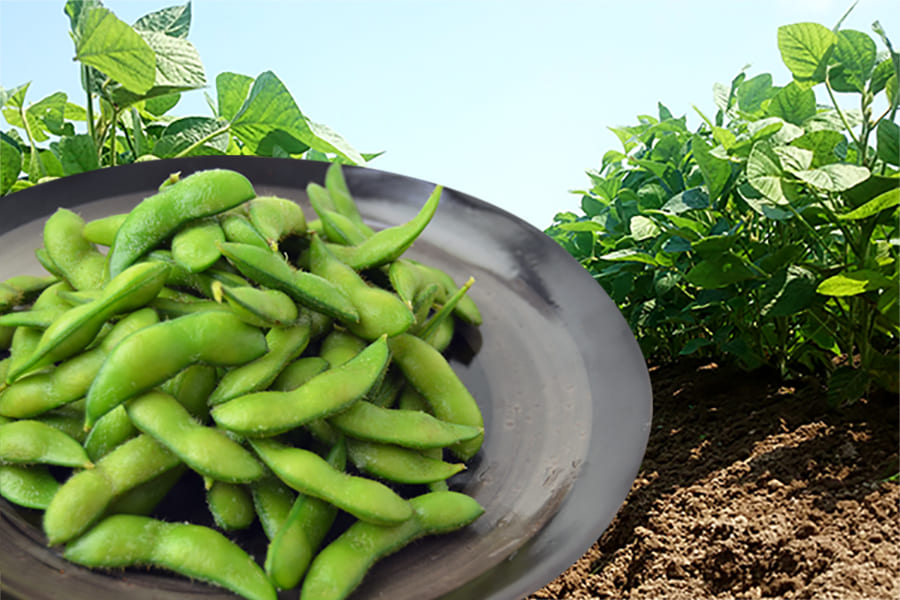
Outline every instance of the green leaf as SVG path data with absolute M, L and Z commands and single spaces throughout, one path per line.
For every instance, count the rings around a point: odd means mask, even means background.
M 22 168 L 22 156 L 17 146 L 13 140 L 4 134 L 0 139 L 0 195 L 6 194 L 17 180 Z
M 828 61 L 838 42 L 838 36 L 823 25 L 815 23 L 799 23 L 779 27 L 777 36 L 779 49 L 784 63 L 797 81 L 820 82 L 824 81 L 825 71 Z
M 153 154 L 162 158 L 174 157 L 191 146 L 223 129 L 223 123 L 217 119 L 206 117 L 184 117 L 174 121 L 167 126 L 153 148 Z M 204 149 L 207 147 L 224 154 L 228 144 L 228 132 L 223 132 L 207 140 L 190 155 L 210 154 Z
M 603 224 L 592 219 L 590 220 L 559 224 L 558 228 L 562 230 L 576 232 L 604 232 L 605 228 Z
M 812 89 L 802 87 L 796 81 L 792 81 L 777 92 L 769 103 L 767 111 L 770 116 L 778 117 L 789 123 L 801 125 L 809 118 L 816 114 L 816 97 Z
M 686 190 L 674 196 L 659 209 L 666 213 L 676 215 L 690 210 L 701 209 L 707 209 L 709 206 L 710 198 L 706 191 L 698 187 L 694 187 Z
M 772 74 L 764 73 L 742 82 L 738 89 L 738 106 L 741 111 L 748 113 L 753 113 L 760 110 L 763 102 L 771 97 L 774 92 L 772 85 Z
M 598 259 L 616 262 L 635 262 L 656 266 L 659 264 L 652 255 L 642 251 L 634 249 L 625 249 L 623 250 L 615 251 L 598 257 Z
M 174 6 L 149 13 L 134 23 L 134 29 L 141 31 L 152 31 L 178 38 L 186 38 L 189 32 L 191 21 L 191 5 L 189 1 L 186 5 Z
M 629 225 L 632 238 L 637 241 L 641 241 L 655 237 L 661 232 L 660 227 L 651 219 L 642 215 L 637 215 L 630 219 Z
M 81 121 L 87 121 L 87 114 L 86 109 L 79 105 L 67 101 L 64 111 L 64 118 L 68 120 Z
M 900 188 L 896 188 L 883 193 L 848 213 L 838 216 L 839 219 L 846 220 L 858 220 L 867 218 L 877 214 L 884 210 L 890 209 L 900 205 Z
M 97 169 L 100 167 L 96 145 L 92 137 L 87 134 L 78 134 L 78 135 L 62 137 L 59 141 L 60 160 L 64 175 L 70 175 Z
M 43 123 L 43 128 L 56 135 L 62 135 L 67 101 L 67 97 L 65 93 L 61 92 L 57 92 L 42 99 L 28 107 L 28 112 Z
M 717 199 L 723 192 L 731 176 L 732 170 L 731 162 L 712 155 L 712 149 L 703 138 L 695 134 L 692 139 L 691 146 L 694 157 L 700 169 L 707 187 L 709 198 Z
M 307 121 L 310 131 L 315 137 L 311 139 L 303 140 L 310 147 L 321 151 L 330 152 L 334 152 L 348 160 L 354 164 L 364 164 L 366 161 L 355 148 L 350 145 L 342 136 L 325 125 L 311 120 Z
M 835 152 L 835 148 L 841 143 L 846 141 L 846 138 L 839 132 L 827 130 L 809 131 L 801 137 L 792 142 L 793 146 L 811 151 L 813 155 L 811 166 L 816 167 L 835 162 L 839 159 Z
M 886 163 L 894 165 L 900 165 L 900 127 L 895 122 L 883 119 L 879 123 L 876 130 L 877 150 L 878 157 Z
M 782 180 L 783 170 L 778 156 L 769 143 L 758 142 L 753 145 L 747 161 L 745 171 L 749 184 L 766 198 L 775 204 L 783 204 L 787 202 L 782 186 Z
M 68 0 L 64 7 L 64 12 L 69 18 L 71 30 L 76 37 L 80 34 L 80 29 L 84 19 L 90 12 L 93 8 L 103 6 L 99 0 Z
M 144 39 L 128 25 L 119 19 L 110 11 L 101 7 L 95 7 L 83 18 L 80 29 L 81 35 L 76 40 L 76 59 L 101 71 L 133 93 L 144 94 L 153 86 L 156 74 L 156 60 L 154 52 Z
M 772 149 L 778 157 L 783 169 L 787 171 L 792 171 L 805 170 L 810 168 L 814 156 L 812 151 L 790 146 L 776 146 Z
M 157 96 L 147 99 L 145 103 L 145 110 L 154 116 L 161 116 L 173 108 L 180 101 L 181 95 L 179 92 Z
M 222 119 L 232 120 L 245 101 L 252 85 L 254 82 L 253 78 L 245 75 L 228 72 L 224 72 L 219 74 L 216 78 L 217 102 L 218 114 Z
M 842 92 L 864 92 L 866 83 L 869 79 L 875 66 L 877 50 L 875 43 L 868 34 L 854 30 L 842 30 L 837 33 L 838 41 L 831 59 L 832 66 L 828 73 L 830 84 L 835 91 Z
M 828 387 L 826 395 L 829 406 L 834 408 L 849 403 L 854 403 L 865 395 L 869 382 L 869 376 L 864 370 L 842 365 L 831 374 L 828 381 Z
M 735 237 L 727 235 L 715 235 L 702 238 L 702 239 L 692 242 L 691 247 L 701 258 L 714 258 L 729 251 L 735 244 Z
M 872 270 L 862 269 L 855 271 L 845 271 L 824 280 L 816 287 L 816 292 L 823 295 L 840 297 L 853 296 L 892 286 L 894 283 L 880 272 Z
M 139 33 L 156 55 L 156 70 L 154 82 L 154 86 L 191 89 L 202 87 L 207 83 L 202 63 L 199 54 L 193 44 L 186 40 L 151 31 L 144 31 Z
M 702 348 L 713 345 L 712 341 L 705 338 L 693 338 L 686 343 L 679 352 L 679 355 L 688 355 L 693 354 Z
M 749 263 L 743 258 L 730 251 L 719 256 L 703 260 L 686 273 L 685 278 L 692 284 L 702 288 L 711 289 L 723 288 L 738 282 L 754 278 L 757 274 Z
M 871 171 L 864 167 L 842 163 L 834 163 L 810 170 L 794 171 L 794 175 L 803 181 L 822 190 L 836 192 L 848 189 L 868 179 Z
M 892 59 L 888 57 L 877 64 L 874 69 L 869 84 L 869 91 L 874 95 L 884 90 L 888 81 L 895 73 L 894 63 Z
M 790 316 L 808 311 L 816 296 L 816 287 L 815 276 L 809 270 L 797 265 L 791 265 L 784 269 L 779 271 L 761 287 L 759 291 L 761 308 L 760 315 L 770 318 Z

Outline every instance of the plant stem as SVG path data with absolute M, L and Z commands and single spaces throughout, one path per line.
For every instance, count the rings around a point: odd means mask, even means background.
M 113 107 L 111 126 L 112 135 L 111 136 L 111 149 L 110 166 L 116 166 L 117 158 L 117 140 L 118 112 L 118 108 Z
M 93 97 L 91 92 L 92 82 L 90 70 L 83 64 L 81 67 L 86 90 L 86 104 L 87 116 L 88 132 L 89 134 L 96 144 L 97 140 L 94 120 L 93 101 Z
M 218 136 L 228 132 L 230 129 L 230 123 L 229 123 L 198 140 L 174 156 L 173 158 L 180 158 L 186 156 L 195 149 Z
M 825 83 L 827 92 L 847 131 L 851 138 L 856 144 L 858 149 L 860 147 L 860 140 L 856 137 L 843 112 L 840 108 L 834 95 L 828 75 L 828 71 L 826 71 Z

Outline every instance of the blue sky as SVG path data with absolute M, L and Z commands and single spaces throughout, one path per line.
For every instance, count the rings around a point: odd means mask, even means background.
M 362 152 L 386 150 L 371 166 L 451 186 L 496 205 L 544 229 L 558 211 L 577 209 L 579 197 L 568 192 L 588 184 L 583 170 L 597 166 L 604 152 L 620 145 L 606 127 L 633 123 L 637 114 L 655 114 L 658 100 L 678 115 L 687 114 L 693 128 L 699 121 L 691 106 L 713 113 L 712 85 L 728 82 L 748 63 L 750 75 L 770 71 L 778 85 L 790 80 L 777 52 L 777 26 L 806 20 L 832 26 L 851 3 L 833 0 L 647 0 L 613 1 L 546 0 L 542 1 L 440 0 L 256 0 L 194 0 L 190 41 L 198 48 L 209 82 L 225 70 L 254 76 L 271 69 L 284 81 L 307 116 L 338 131 Z M 76 102 L 84 103 L 62 0 L 0 0 L 0 84 L 8 88 L 31 80 L 30 102 L 61 89 Z M 861 0 L 843 26 L 871 33 L 871 23 L 878 18 L 900 47 L 900 20 L 896 0 Z M 105 0 L 105 5 L 127 22 L 179 1 Z M 202 91 L 187 93 L 173 114 L 209 114 Z

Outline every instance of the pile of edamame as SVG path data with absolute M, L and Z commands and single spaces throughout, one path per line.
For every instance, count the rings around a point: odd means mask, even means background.
M 296 201 L 256 195 L 250 180 L 233 170 L 215 169 L 170 178 L 128 213 L 86 222 L 72 210 L 60 209 L 47 219 L 37 257 L 49 276 L 19 275 L 0 283 L 0 399 L 0 496 L 22 507 L 40 510 L 46 540 L 72 562 L 99 568 L 150 565 L 221 586 L 247 599 L 274 599 L 277 590 L 298 588 L 301 600 L 346 598 L 376 561 L 421 536 L 459 530 L 484 512 L 475 499 L 449 489 L 447 479 L 461 471 L 482 445 L 484 426 L 479 407 L 444 356 L 459 321 L 478 326 L 482 316 L 467 292 L 473 280 L 459 287 L 446 272 L 404 256 L 435 214 L 442 189 L 438 187 L 410 222 L 376 231 L 363 221 L 338 165 L 331 166 L 322 185 L 311 183 L 306 190 L 317 218 L 309 221 Z M 177 482 L 196 472 L 198 503 L 206 503 L 214 525 L 164 521 L 153 512 Z M 227 534 L 258 521 L 269 542 L 264 561 L 257 562 Z

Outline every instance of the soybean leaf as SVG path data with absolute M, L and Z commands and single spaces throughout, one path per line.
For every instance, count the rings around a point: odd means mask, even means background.
M 630 219 L 629 225 L 632 238 L 637 241 L 641 241 L 655 237 L 661 232 L 660 227 L 651 219 L 642 215 L 637 215 Z
M 796 81 L 808 84 L 824 81 L 826 67 L 829 59 L 838 41 L 837 35 L 823 25 L 815 23 L 798 23 L 779 27 L 777 35 L 778 46 L 783 62 L 791 72 Z
M 189 32 L 191 21 L 191 5 L 189 1 L 186 5 L 170 7 L 149 13 L 134 23 L 134 29 L 141 31 L 149 31 L 161 33 L 175 38 L 186 38 Z
M 0 134 L 0 195 L 7 193 L 18 178 L 22 168 L 22 155 L 15 140 L 4 134 Z
M 708 208 L 710 199 L 708 193 L 698 187 L 694 187 L 686 190 L 674 196 L 660 208 L 663 212 L 675 215 L 691 210 Z
M 64 119 L 67 98 L 65 93 L 61 92 L 57 92 L 42 99 L 28 107 L 27 111 L 38 121 L 41 123 L 41 128 L 56 135 L 62 135 L 64 131 Z
M 75 36 L 79 36 L 82 22 L 84 18 L 93 8 L 103 6 L 99 0 L 68 0 L 64 7 L 64 12 L 69 18 L 71 30 Z
M 97 169 L 100 167 L 97 148 L 92 136 L 85 134 L 72 135 L 60 138 L 58 147 L 60 155 L 60 161 L 64 175 L 70 175 Z
M 816 114 L 816 101 L 815 94 L 812 89 L 802 87 L 794 80 L 776 92 L 768 106 L 768 115 L 781 118 L 790 124 L 801 125 L 808 119 Z
M 312 140 L 301 140 L 312 148 L 327 152 L 333 152 L 346 159 L 353 164 L 362 164 L 366 162 L 362 155 L 354 148 L 340 135 L 327 126 L 323 124 L 312 121 L 308 121 L 309 128 L 314 137 Z
M 827 191 L 837 192 L 849 189 L 869 178 L 870 172 L 867 168 L 855 165 L 840 163 L 835 163 L 808 170 L 796 171 L 792 172 L 796 177 L 817 188 Z
M 714 344 L 711 340 L 704 338 L 692 338 L 683 346 L 679 352 L 680 355 L 688 355 L 693 354 L 705 347 L 707 347 Z
M 817 293 L 829 296 L 842 297 L 859 295 L 866 292 L 889 287 L 895 284 L 880 272 L 867 269 L 862 269 L 854 271 L 844 271 L 828 278 L 821 282 L 816 289 Z
M 748 113 L 753 113 L 760 110 L 764 101 L 770 99 L 774 91 L 772 84 L 772 74 L 764 73 L 746 80 L 741 83 L 737 90 L 738 102 L 738 106 L 741 111 Z
M 691 246 L 694 251 L 703 258 L 714 258 L 729 251 L 734 246 L 735 242 L 734 237 L 726 235 L 709 236 L 693 242 Z
M 763 142 L 757 142 L 752 148 L 745 167 L 746 176 L 749 184 L 766 198 L 775 204 L 783 204 L 787 202 L 782 186 L 782 178 L 783 172 L 778 155 L 774 151 L 770 144 Z
M 156 117 L 163 115 L 174 107 L 179 101 L 181 97 L 180 93 L 177 92 L 163 95 L 155 96 L 146 100 L 144 105 L 147 112 Z
M 874 69 L 869 84 L 869 91 L 874 95 L 884 90 L 887 83 L 890 78 L 895 72 L 893 60 L 889 56 L 878 63 Z
M 760 288 L 759 292 L 761 308 L 760 315 L 767 317 L 785 317 L 808 311 L 816 296 L 816 283 L 814 274 L 806 268 L 796 265 L 791 265 L 779 271 Z
M 789 146 L 776 146 L 772 149 L 778 157 L 783 169 L 790 171 L 796 171 L 809 169 L 812 163 L 814 155 L 812 151 L 801 148 Z
M 817 131 L 810 131 L 791 143 L 796 147 L 809 150 L 813 153 L 811 166 L 816 167 L 837 162 L 838 158 L 835 152 L 835 148 L 841 143 L 846 141 L 845 136 L 836 131 L 826 130 L 819 130 Z
M 87 121 L 87 114 L 86 109 L 79 105 L 67 101 L 64 111 L 64 118 L 68 120 L 81 121 Z
M 272 72 L 268 71 L 258 76 L 254 82 L 246 99 L 231 121 L 231 132 L 240 139 L 255 153 L 265 137 L 273 131 L 280 130 L 300 141 L 310 133 L 305 118 L 290 93 L 281 81 Z
M 716 257 L 705 259 L 689 270 L 685 276 L 686 280 L 699 287 L 711 289 L 723 288 L 735 283 L 753 278 L 757 276 L 756 272 L 745 259 L 729 251 Z
M 900 165 L 900 127 L 895 122 L 883 119 L 879 123 L 876 130 L 877 151 L 878 157 L 886 163 L 894 165 Z
M 722 194 L 731 176 L 732 170 L 731 163 L 712 154 L 711 149 L 703 138 L 698 135 L 693 135 L 691 145 L 694 157 L 702 173 L 710 198 L 716 199 Z
M 603 232 L 606 230 L 605 226 L 601 223 L 592 219 L 593 220 L 571 222 L 558 225 L 558 228 L 565 231 L 580 232 Z
M 864 219 L 879 213 L 884 210 L 890 209 L 900 205 L 900 188 L 895 188 L 883 193 L 848 213 L 838 216 L 839 219 L 846 220 L 857 220 Z
M 93 7 L 80 22 L 80 35 L 76 39 L 76 59 L 86 65 L 92 66 L 101 71 L 133 93 L 140 94 L 146 93 L 153 85 L 156 73 L 156 58 L 154 52 L 144 39 L 128 25 L 119 19 L 110 11 L 102 7 Z
M 216 78 L 217 104 L 217 112 L 220 117 L 227 120 L 232 120 L 244 102 L 254 81 L 252 77 L 240 74 L 228 72 L 222 72 Z
M 228 136 L 227 131 L 223 131 L 223 123 L 214 118 L 204 117 L 186 117 L 175 120 L 166 127 L 153 149 L 153 154 L 161 158 L 173 157 L 199 142 L 204 142 L 197 150 L 204 154 L 209 154 L 210 149 L 217 152 L 224 153 L 228 144 Z
M 832 407 L 836 407 L 848 402 L 853 402 L 865 395 L 869 380 L 869 374 L 864 369 L 855 369 L 849 366 L 842 366 L 831 373 L 828 382 L 828 387 L 826 396 L 828 404 Z
M 866 83 L 872 74 L 875 65 L 877 50 L 875 43 L 868 34 L 854 30 L 842 30 L 837 33 L 838 41 L 831 58 L 833 65 L 829 72 L 829 82 L 834 90 L 840 92 L 864 92 Z
M 598 258 L 602 260 L 618 262 L 634 262 L 657 266 L 658 264 L 657 260 L 649 253 L 634 249 L 624 249 L 599 256 Z

